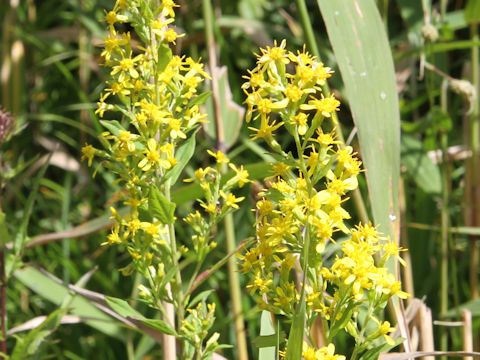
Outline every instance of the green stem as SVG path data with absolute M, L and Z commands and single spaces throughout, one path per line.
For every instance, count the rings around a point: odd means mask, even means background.
M 174 299 L 177 306 L 176 310 L 177 314 L 178 326 L 180 326 L 184 318 L 184 296 L 182 287 L 182 283 L 181 272 L 177 271 L 175 275 L 175 287 L 172 288 L 172 295 Z M 169 242 L 172 255 L 172 261 L 174 268 L 179 269 L 178 254 L 174 224 L 168 225 L 168 242 Z M 170 202 L 171 198 L 171 187 L 170 180 L 168 180 L 165 185 L 165 196 Z
M 448 310 L 448 301 L 449 279 L 448 269 L 449 229 L 449 211 L 448 207 L 449 199 L 450 176 L 448 154 L 448 133 L 444 131 L 440 135 L 440 143 L 443 159 L 441 168 L 442 174 L 442 195 L 441 218 L 441 260 L 440 299 L 440 314 L 443 318 Z M 441 100 L 441 107 L 443 112 L 447 114 L 447 80 L 444 80 L 442 85 Z M 442 328 L 440 339 L 440 350 L 446 351 L 448 346 L 448 336 L 446 329 Z
M 64 195 L 62 201 L 61 218 L 61 222 L 62 230 L 66 230 L 69 226 L 68 219 L 68 215 L 70 210 L 71 202 L 71 197 L 72 177 L 71 173 L 67 173 L 65 178 L 64 185 Z M 70 245 L 71 239 L 65 238 L 62 242 L 62 254 L 64 260 L 70 260 Z M 69 267 L 65 266 L 63 270 L 63 280 L 65 284 L 70 284 L 70 274 Z
M 305 38 L 308 47 L 314 56 L 320 59 L 320 55 L 318 47 L 315 38 L 313 29 L 309 15 L 306 5 L 305 0 L 296 0 L 296 4 L 300 15 L 300 19 Z
M 167 291 L 171 291 L 171 295 L 173 299 L 173 304 L 164 301 L 163 305 L 165 321 L 173 325 L 175 329 L 179 329 L 184 319 L 184 298 L 182 284 L 181 271 L 179 265 L 174 223 L 167 225 L 167 242 L 170 247 L 172 265 L 176 269 L 174 286 L 170 283 L 166 285 L 170 287 Z M 176 340 L 174 336 L 163 334 L 163 356 L 164 360 L 176 360 L 177 356 L 177 349 Z M 155 104 L 160 106 L 160 95 L 158 71 L 154 71 L 153 79 L 155 90 Z M 151 45 L 154 56 L 154 62 L 158 62 L 158 49 L 159 45 L 156 40 L 156 35 L 151 32 Z M 171 181 L 167 180 L 163 186 L 164 194 L 168 201 L 171 201 Z M 161 138 L 162 134 L 160 132 L 156 137 Z M 178 319 L 175 327 L 175 316 Z M 163 174 L 158 174 L 159 179 Z
M 305 331 L 305 321 L 306 295 L 307 278 L 309 263 L 310 235 L 310 226 L 306 221 L 303 237 L 303 246 L 301 258 L 302 262 L 302 280 L 300 296 L 300 300 L 296 310 L 297 314 L 292 323 L 288 345 L 286 351 L 286 359 L 288 360 L 301 358 L 302 347 Z M 307 168 L 303 154 L 303 146 L 300 142 L 298 133 L 294 133 L 294 138 L 297 151 L 298 162 L 300 171 L 303 175 L 307 186 L 307 191 L 310 198 L 313 196 L 313 186 L 308 174 Z M 293 337 L 292 334 L 296 334 Z M 297 341 L 301 344 L 296 343 Z
M 480 120 L 479 99 L 475 98 L 471 115 L 469 119 L 468 138 L 469 147 L 472 153 L 471 157 L 467 162 L 467 177 L 466 181 L 467 185 L 466 198 L 466 226 L 480 226 L 480 168 L 478 165 L 480 162 Z M 470 267 L 469 274 L 471 295 L 471 299 L 476 299 L 479 297 L 478 274 L 478 268 L 480 267 L 479 258 L 480 257 L 478 243 L 479 237 L 470 237 Z M 480 93 L 480 71 L 479 69 L 480 65 L 479 46 L 475 46 L 471 48 L 472 82 L 476 90 L 478 96 Z M 478 23 L 473 23 L 470 27 L 471 39 L 476 42 L 479 42 Z
M 205 23 L 205 33 L 209 57 L 209 63 L 212 79 L 211 83 L 214 108 L 217 148 L 221 151 L 226 152 L 224 137 L 224 124 L 222 116 L 219 91 L 216 77 L 217 59 L 215 40 L 213 28 L 214 24 L 214 18 L 211 0 L 203 0 L 202 5 L 203 15 Z M 232 303 L 232 308 L 236 341 L 237 357 L 240 360 L 248 360 L 248 353 L 242 304 L 241 289 L 237 263 L 235 257 L 228 258 L 228 273 L 230 285 L 230 295 Z M 227 252 L 230 253 L 234 252 L 236 248 L 236 242 L 233 215 L 230 213 L 225 216 L 224 221 L 224 225 L 226 237 Z M 222 172 L 224 173 L 228 170 L 224 168 Z
M 228 265 L 228 273 L 230 285 L 230 290 L 234 320 L 237 351 L 237 358 L 240 360 L 248 360 L 248 354 L 242 305 L 241 299 L 242 297 L 241 293 L 240 280 L 238 274 L 238 268 L 235 256 L 233 256 L 228 259 L 227 267 Z M 227 252 L 232 254 L 236 249 L 236 243 L 234 226 L 233 215 L 230 213 L 225 216 L 224 220 L 227 248 Z

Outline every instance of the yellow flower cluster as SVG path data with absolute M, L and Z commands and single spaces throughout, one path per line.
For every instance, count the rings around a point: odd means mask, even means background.
M 248 172 L 232 164 L 222 152 L 210 153 L 216 160 L 217 166 L 196 170 L 194 178 L 200 185 L 205 194 L 205 200 L 199 203 L 205 214 L 195 211 L 185 218 L 193 233 L 187 246 L 177 247 L 175 236 L 175 204 L 171 198 L 171 189 L 195 151 L 195 131 L 206 119 L 199 106 L 205 101 L 207 93 L 198 93 L 203 81 L 209 77 L 202 64 L 192 59 L 173 55 L 170 46 L 179 36 L 171 25 L 174 21 L 174 8 L 178 6 L 173 0 L 117 0 L 113 9 L 105 14 L 108 31 L 102 56 L 110 75 L 95 112 L 100 118 L 109 117 L 100 123 L 107 129 L 99 136 L 105 151 L 86 144 L 82 150 L 82 158 L 92 165 L 95 158 L 101 159 L 100 165 L 109 170 L 120 189 L 114 200 L 127 206 L 122 209 L 111 208 L 114 225 L 104 244 L 122 246 L 131 256 L 131 263 L 122 270 L 125 275 L 135 271 L 142 275 L 143 284 L 139 286 L 139 296 L 152 307 L 159 310 L 167 324 L 172 327 L 182 343 L 183 359 L 209 358 L 218 347 L 216 333 L 207 340 L 208 331 L 214 320 L 214 305 L 190 303 L 190 292 L 207 254 L 217 245 L 212 239 L 212 229 L 226 214 L 238 208 L 242 197 L 236 197 L 231 191 L 236 187 L 241 187 L 248 182 Z M 193 278 L 186 284 L 182 283 L 180 257 L 190 250 L 195 270 L 187 272 Z M 235 175 L 222 182 L 221 169 L 228 165 Z M 174 323 L 170 320 L 172 306 L 165 304 L 172 304 L 177 319 Z M 136 35 L 135 39 L 126 29 L 133 29 Z
M 200 302 L 195 308 L 188 310 L 189 315 L 187 317 L 182 323 L 181 328 L 181 332 L 186 335 L 188 342 L 183 350 L 182 359 L 192 359 L 196 358 L 201 359 L 210 359 L 217 348 L 218 348 L 217 341 L 220 335 L 219 333 L 212 334 L 208 340 L 204 343 L 203 339 L 206 339 L 208 335 L 208 331 L 214 323 L 215 304 L 205 304 L 204 302 Z
M 330 117 L 333 112 L 337 111 L 340 104 L 332 95 L 326 98 L 322 95 L 318 96 L 321 92 L 320 88 L 332 74 L 331 69 L 316 61 L 314 57 L 310 55 L 305 51 L 296 54 L 285 50 L 286 42 L 282 41 L 280 45 L 263 49 L 258 57 L 257 66 L 245 77 L 248 81 L 242 86 L 247 96 L 246 103 L 248 107 L 246 118 L 248 123 L 255 113 L 255 119 L 260 119 L 260 127 L 251 129 L 256 132 L 254 139 L 263 139 L 276 150 L 280 150 L 273 136 L 275 131 L 283 126 L 293 135 L 294 132 L 307 138 L 311 136 L 311 131 L 307 134 L 308 130 L 318 129 L 324 117 Z M 292 74 L 286 72 L 287 66 L 295 68 Z M 275 120 L 274 115 L 278 115 L 280 121 Z
M 333 233 L 338 230 L 348 233 L 344 220 L 351 217 L 342 207 L 345 194 L 358 186 L 356 178 L 360 170 L 360 163 L 355 157 L 351 147 L 339 148 L 334 131 L 324 132 L 321 127 L 323 120 L 337 110 L 339 102 L 332 97 L 323 98 L 320 87 L 333 72 L 304 51 L 294 54 L 285 50 L 285 41 L 280 46 L 264 49 L 258 57 L 257 67 L 248 76 L 248 82 L 242 87 L 246 90 L 250 117 L 261 122 L 254 138 L 261 137 L 282 156 L 281 160 L 273 165 L 269 188 L 260 193 L 261 198 L 257 203 L 257 244 L 243 255 L 242 271 L 254 275 L 247 287 L 252 293 L 258 293 L 261 306 L 276 313 L 292 315 L 300 296 L 291 273 L 299 264 L 299 257 L 306 245 L 305 236 L 308 231 L 311 264 L 318 272 L 326 243 L 331 240 Z M 275 129 L 284 126 L 296 140 L 298 158 L 279 149 L 271 130 L 268 137 L 259 136 L 268 128 Z M 320 304 L 323 286 L 322 282 L 313 282 L 306 290 L 309 305 Z M 286 64 L 293 64 L 293 73 L 286 73 Z M 270 111 L 264 110 L 268 103 Z M 296 120 L 303 118 L 301 124 Z
M 335 355 L 335 347 L 333 344 L 329 344 L 328 346 L 317 349 L 313 347 L 308 346 L 308 344 L 304 342 L 302 357 L 303 356 L 304 360 L 346 360 L 345 356 L 339 355 Z
M 384 265 L 390 256 L 398 257 L 400 249 L 379 235 L 372 225 L 363 225 L 351 230 L 345 222 L 350 216 L 343 206 L 347 193 L 357 188 L 361 164 L 351 146 L 343 146 L 336 141 L 335 130 L 336 124 L 332 116 L 338 110 L 340 103 L 334 96 L 324 96 L 321 87 L 333 72 L 304 50 L 295 54 L 285 49 L 286 45 L 284 41 L 261 50 L 256 67 L 246 76 L 247 82 L 243 85 L 248 108 L 247 121 L 254 121 L 254 139 L 263 139 L 276 154 L 277 162 L 272 165 L 272 175 L 267 180 L 267 187 L 259 193 L 260 198 L 256 206 L 256 244 L 241 256 L 243 272 L 251 275 L 247 288 L 255 295 L 260 308 L 292 319 L 299 308 L 306 308 L 306 324 L 312 324 L 316 317 L 321 316 L 329 340 L 346 327 L 359 343 L 357 317 L 360 307 L 371 309 L 371 318 L 378 321 L 372 314 L 384 308 L 387 300 L 392 296 L 404 297 L 408 294 L 401 291 L 400 284 Z M 342 253 L 327 267 L 326 246 L 333 241 L 335 232 L 343 232 L 349 238 L 341 245 Z M 334 355 L 333 343 L 319 351 L 307 346 L 303 355 L 305 359 L 345 359 L 339 355 Z M 283 128 L 293 137 L 296 154 L 281 148 L 274 135 Z M 377 338 L 390 332 L 378 331 Z M 377 256 L 381 263 L 375 262 Z
M 108 25 L 108 31 L 103 52 L 104 65 L 110 69 L 110 77 L 106 88 L 100 98 L 96 112 L 102 119 L 108 111 L 115 120 L 101 121 L 107 130 L 100 137 L 107 151 L 99 150 L 88 144 L 82 149 L 83 157 L 91 165 L 95 155 L 104 160 L 100 163 L 118 176 L 117 182 L 122 188 L 120 196 L 129 208 L 129 212 L 125 214 L 112 209 L 112 216 L 117 221 L 107 240 L 107 244 L 122 244 L 126 246 L 135 264 L 145 272 L 153 259 L 167 259 L 172 257 L 166 244 L 166 220 L 151 214 L 148 198 L 155 187 L 160 188 L 171 178 L 177 167 L 182 167 L 186 164 L 179 164 L 175 154 L 189 134 L 206 119 L 206 115 L 201 113 L 199 107 L 202 98 L 198 96 L 198 89 L 204 79 L 208 77 L 201 64 L 192 59 L 172 55 L 169 46 L 178 36 L 170 25 L 174 20 L 174 9 L 177 5 L 171 0 L 161 0 L 159 6 L 153 6 L 145 2 L 118 0 L 112 10 L 106 13 L 105 20 Z M 130 33 L 120 31 L 129 27 L 124 24 L 129 24 L 140 38 L 141 44 L 132 41 Z
M 242 167 L 237 168 L 223 152 L 219 151 L 215 152 L 207 150 L 208 154 L 215 159 L 216 163 L 215 167 L 198 168 L 195 172 L 193 178 L 184 180 L 187 182 L 194 182 L 199 184 L 204 194 L 204 200 L 198 200 L 203 211 L 195 210 L 188 215 L 185 220 L 190 226 L 194 233 L 191 238 L 194 252 L 201 263 L 210 250 L 216 247 L 217 243 L 210 240 L 213 226 L 219 223 L 226 215 L 239 207 L 238 203 L 244 200 L 244 197 L 237 197 L 230 191 L 236 187 L 242 187 L 249 182 L 249 172 Z M 226 181 L 222 181 L 222 168 L 228 165 L 234 174 L 231 178 Z
M 360 302 L 367 297 L 381 303 L 385 301 L 389 296 L 396 295 L 405 299 L 408 295 L 402 291 L 400 282 L 395 280 L 394 275 L 389 272 L 387 268 L 382 265 L 392 256 L 398 257 L 401 249 L 391 242 L 381 242 L 381 238 L 374 227 L 370 225 L 360 225 L 351 231 L 351 237 L 342 243 L 342 256 L 336 258 L 333 264 L 330 268 L 324 267 L 321 272 L 324 278 L 338 287 L 340 292 L 349 293 L 356 301 Z M 335 299 L 332 299 L 331 307 L 336 309 Z M 375 258 L 383 258 L 379 263 L 375 264 Z

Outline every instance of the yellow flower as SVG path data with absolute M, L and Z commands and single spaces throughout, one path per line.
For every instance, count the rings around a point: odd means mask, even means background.
M 82 155 L 81 160 L 88 160 L 88 166 L 91 166 L 92 162 L 97 150 L 91 145 L 89 144 L 82 147 L 81 153 L 82 151 Z
M 257 273 L 252 281 L 246 286 L 251 292 L 255 292 L 257 291 L 261 294 L 262 294 L 266 293 L 273 282 L 271 279 L 266 278 L 259 273 Z
M 243 165 L 240 166 L 240 168 L 236 167 L 234 164 L 230 163 L 229 166 L 235 173 L 235 177 L 231 179 L 236 182 L 237 182 L 239 187 L 243 187 L 246 183 L 250 182 L 249 177 L 249 172 L 243 168 Z
M 308 104 L 303 104 L 299 107 L 303 110 L 315 110 L 320 113 L 325 117 L 331 117 L 332 113 L 333 113 L 339 110 L 340 102 L 334 98 L 333 94 L 325 99 L 322 94 L 322 99 L 313 99 L 308 102 Z
M 207 213 L 213 214 L 217 212 L 217 208 L 216 204 L 212 203 L 204 204 L 206 203 L 201 203 L 200 205 L 204 208 Z
M 162 15 L 164 16 L 168 16 L 173 17 L 175 16 L 174 9 L 176 7 L 180 7 L 172 0 L 162 0 Z
M 264 139 L 268 140 L 272 138 L 272 133 L 283 125 L 282 121 L 277 124 L 274 120 L 272 123 L 269 123 L 267 119 L 263 120 L 262 118 L 261 124 L 259 129 L 251 127 L 248 128 L 256 132 L 256 135 L 251 139 L 253 140 L 260 139 Z
M 286 40 L 282 40 L 280 47 L 275 40 L 273 48 L 268 46 L 266 49 L 260 49 L 262 54 L 258 57 L 258 64 L 264 64 L 268 65 L 273 62 L 281 62 L 285 64 L 289 64 L 289 60 L 285 48 L 286 44 Z
M 101 117 L 99 118 L 103 118 L 105 111 L 107 111 L 113 109 L 113 106 L 105 102 L 106 99 L 109 95 L 107 92 L 100 97 L 99 102 L 97 102 L 97 109 L 95 112 L 95 114 L 97 114 Z
M 226 193 L 222 191 L 220 191 L 220 194 L 223 199 L 224 199 L 225 203 L 226 206 L 232 208 L 237 209 L 240 207 L 236 204 L 244 200 L 244 197 L 239 197 L 237 198 L 234 194 L 230 193 Z
M 134 79 L 139 78 L 139 73 L 135 67 L 135 63 L 140 60 L 140 55 L 134 58 L 128 57 L 124 57 L 116 62 L 118 63 L 112 67 L 111 75 L 113 76 L 119 73 L 118 78 L 118 82 L 122 82 L 130 77 Z
M 289 100 L 290 101 L 294 103 L 298 102 L 302 97 L 303 96 L 303 92 L 298 86 L 291 84 L 289 84 L 285 90 L 285 95 Z
M 214 158 L 215 158 L 218 165 L 228 164 L 230 160 L 229 159 L 223 152 L 219 150 L 216 152 L 210 151 L 212 150 L 207 150 L 207 153 Z
M 292 123 L 296 125 L 298 130 L 298 134 L 304 136 L 307 131 L 309 127 L 308 124 L 308 115 L 304 113 L 300 112 L 292 118 Z
M 178 138 L 185 139 L 186 139 L 186 134 L 182 131 L 181 126 L 181 121 L 177 119 L 170 119 L 169 121 L 170 133 L 169 133 L 171 138 L 174 139 Z
M 105 21 L 109 24 L 107 25 L 112 26 L 117 22 L 124 22 L 128 21 L 128 17 L 124 15 L 120 15 L 118 14 L 114 11 L 109 11 L 105 16 Z
M 320 348 L 319 350 L 315 350 L 315 348 L 311 347 L 304 341 L 303 347 L 303 351 L 302 355 L 304 358 L 304 360 L 345 360 L 345 356 L 341 355 L 335 355 L 335 347 L 331 342 L 328 346 Z
M 128 131 L 122 130 L 120 130 L 117 137 L 118 141 L 118 144 L 121 149 L 127 149 L 131 152 L 135 151 L 135 144 L 134 142 L 138 137 L 139 136 Z
M 121 243 L 122 241 L 119 235 L 119 230 L 117 226 L 107 237 L 107 244 L 112 245 Z
M 152 167 L 160 165 L 162 167 L 166 169 L 170 169 L 171 165 L 167 160 L 161 158 L 160 150 L 158 147 L 157 141 L 152 138 L 147 141 L 147 148 L 144 152 L 145 156 L 138 164 L 138 167 L 145 171 L 149 171 Z

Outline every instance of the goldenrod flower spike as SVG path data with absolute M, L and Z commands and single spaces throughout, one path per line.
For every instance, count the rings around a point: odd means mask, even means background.
M 255 68 L 248 71 L 247 81 L 242 87 L 246 95 L 247 119 L 254 134 L 253 139 L 264 141 L 276 155 L 277 162 L 272 165 L 272 176 L 268 178 L 268 186 L 259 193 L 260 198 L 256 207 L 256 244 L 242 256 L 242 271 L 251 275 L 247 287 L 256 297 L 259 307 L 294 320 L 289 334 L 296 332 L 297 339 L 310 331 L 305 324 L 313 324 L 316 317 L 322 319 L 328 344 L 319 350 L 311 343 L 304 343 L 303 359 L 345 360 L 345 356 L 336 354 L 332 341 L 338 332 L 345 330 L 355 338 L 356 347 L 351 359 L 355 359 L 380 341 L 391 345 L 394 341 L 390 336 L 392 329 L 387 322 L 381 323 L 377 317 L 391 296 L 405 297 L 400 284 L 384 265 L 390 257 L 398 258 L 400 249 L 379 234 L 374 226 L 366 224 L 351 228 L 347 221 L 352 217 L 343 206 L 349 192 L 359 187 L 357 177 L 361 170 L 361 163 L 351 147 L 340 147 L 334 132 L 337 124 L 333 123 L 332 115 L 339 110 L 340 102 L 333 96 L 324 97 L 320 88 L 333 72 L 303 50 L 295 54 L 287 50 L 286 41 L 261 50 Z M 339 231 L 347 237 L 339 246 L 340 250 L 329 262 L 325 262 L 327 250 Z M 275 138 L 283 129 L 291 135 L 296 151 L 282 149 Z M 375 333 L 368 325 L 368 321 L 376 322 L 380 325 Z M 359 311 L 367 311 L 367 321 L 359 321 Z M 298 323 L 298 311 L 305 311 L 303 319 Z M 290 354 L 288 339 L 285 356 Z M 301 272 L 295 277 L 291 269 Z
M 180 147 L 195 146 L 191 138 L 207 117 L 199 109 L 203 96 L 198 99 L 204 80 L 209 77 L 201 63 L 189 57 L 173 56 L 169 46 L 180 36 L 173 26 L 177 4 L 172 0 L 117 0 L 112 10 L 106 12 L 105 19 L 108 33 L 105 39 L 102 53 L 103 65 L 109 69 L 109 78 L 97 104 L 96 115 L 110 120 L 100 120 L 106 131 L 99 137 L 105 150 L 95 149 L 91 144 L 82 147 L 82 158 L 91 166 L 97 159 L 114 177 L 120 189 L 117 200 L 128 208 L 122 212 L 112 208 L 113 228 L 102 245 L 121 245 L 130 255 L 131 263 L 121 271 L 127 275 L 136 270 L 145 280 L 139 289 L 139 294 L 148 305 L 159 310 L 167 324 L 174 328 L 167 333 L 178 333 L 183 353 L 176 353 L 176 340 L 165 336 L 164 359 L 209 358 L 218 347 L 218 334 L 207 336 L 214 319 L 214 307 L 203 302 L 193 309 L 188 307 L 193 283 L 183 284 L 178 258 L 190 251 L 189 257 L 195 260 L 194 268 L 188 273 L 195 280 L 206 257 L 217 245 L 212 236 L 213 230 L 225 215 L 237 209 L 244 197 L 236 196 L 233 191 L 249 182 L 247 170 L 229 163 L 228 157 L 220 152 L 209 152 L 216 160 L 217 166 L 197 170 L 192 181 L 198 182 L 205 194 L 198 211 L 194 210 L 183 220 L 190 225 L 187 246 L 177 249 L 175 229 L 175 206 L 171 199 L 171 187 L 188 160 L 181 157 Z M 222 181 L 221 167 L 228 163 L 234 175 L 227 181 Z M 137 39 L 134 47 L 131 34 L 123 29 L 135 29 Z M 176 270 L 174 277 L 165 277 L 165 269 Z

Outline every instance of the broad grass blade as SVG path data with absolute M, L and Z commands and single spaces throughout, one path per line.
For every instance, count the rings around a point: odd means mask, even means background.
M 399 228 L 398 197 L 398 181 L 400 174 L 400 127 L 399 108 L 395 80 L 395 75 L 392 56 L 384 27 L 374 1 L 368 0 L 349 0 L 339 1 L 317 0 L 327 29 L 328 35 L 338 62 L 353 118 L 358 130 L 360 149 L 365 168 L 373 216 L 376 223 L 382 232 L 397 240 Z

